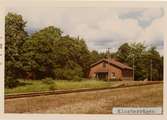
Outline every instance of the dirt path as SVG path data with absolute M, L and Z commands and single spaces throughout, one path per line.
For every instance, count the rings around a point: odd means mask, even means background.
M 13 99 L 5 100 L 5 112 L 16 113 L 64 113 L 68 114 L 75 113 L 83 114 L 81 113 L 98 114 L 109 114 L 112 112 L 112 108 L 118 106 L 137 107 L 162 106 L 163 100 L 163 84 L 154 84 L 154 85 L 125 88 L 120 88 L 112 90 L 106 90 L 87 92 L 77 93 L 73 93 L 62 95 L 54 95 L 37 97 L 29 98 L 25 98 Z

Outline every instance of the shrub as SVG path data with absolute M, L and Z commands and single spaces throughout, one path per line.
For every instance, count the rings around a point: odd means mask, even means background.
M 9 88 L 13 88 L 18 86 L 19 85 L 19 81 L 15 79 L 10 78 L 12 77 L 7 77 L 5 81 L 5 87 Z
M 42 79 L 42 82 L 45 84 L 49 84 L 47 85 L 54 84 L 54 80 L 51 78 L 44 78 L 46 79 Z
M 50 85 L 49 86 L 49 90 L 54 91 L 56 88 L 57 87 L 53 84 L 52 84 Z
M 76 74 L 74 70 L 70 69 L 66 69 L 65 71 L 64 69 L 63 75 L 64 79 L 71 80 L 72 80 L 74 75 Z
M 73 81 L 81 81 L 82 79 L 82 78 L 78 76 L 74 76 L 73 79 Z
M 63 79 L 63 71 L 65 71 L 61 68 L 56 68 L 54 71 L 54 79 Z
M 63 74 L 64 78 L 68 80 L 74 80 L 75 79 L 80 80 L 80 76 L 81 77 L 83 73 L 82 74 L 82 69 L 80 68 L 76 68 L 72 69 L 66 69 Z
M 71 80 L 76 79 L 74 78 L 81 79 L 79 78 L 83 76 L 83 72 L 81 67 L 79 66 L 72 68 L 56 68 L 54 71 L 54 78 L 63 80 L 63 79 L 67 80 Z

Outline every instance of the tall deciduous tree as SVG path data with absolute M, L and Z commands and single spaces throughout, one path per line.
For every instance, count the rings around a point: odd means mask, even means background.
M 57 43 L 61 38 L 61 34 L 62 34 L 61 30 L 55 27 L 51 26 L 49 26 L 33 34 L 29 38 L 25 43 L 23 46 L 24 50 L 23 59 L 24 57 L 23 64 L 24 65 L 23 69 L 26 74 L 25 75 L 27 79 L 39 79 L 44 77 L 52 77 L 53 75 L 53 70 L 55 66 L 55 61 L 56 57 L 55 53 L 56 51 L 55 46 Z M 59 49 L 61 49 L 60 47 Z
M 21 73 L 22 63 L 21 61 L 22 57 L 22 52 L 23 54 L 22 47 L 23 43 L 24 45 L 25 40 L 27 37 L 27 32 L 25 31 L 25 27 L 26 23 L 23 19 L 21 15 L 19 15 L 12 13 L 8 13 L 5 18 L 5 78 L 7 79 L 12 78 L 16 78 L 21 77 L 22 71 Z
M 74 75 L 81 77 L 86 76 L 86 74 L 88 70 L 89 66 L 89 62 L 90 56 L 89 51 L 83 39 L 75 38 L 73 38 L 69 36 L 65 36 L 61 38 L 62 39 L 58 41 L 55 48 L 56 49 L 55 53 L 56 57 L 56 62 L 58 66 L 59 72 L 61 71 L 63 76 L 64 71 L 65 72 L 66 72 L 65 70 L 73 71 L 73 73 L 77 73 Z M 58 72 L 55 69 L 56 73 Z M 56 76 L 58 75 L 57 73 Z

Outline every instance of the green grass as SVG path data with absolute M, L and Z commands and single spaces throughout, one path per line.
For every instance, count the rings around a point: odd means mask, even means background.
M 20 86 L 13 88 L 6 88 L 5 90 L 5 94 L 19 93 L 36 92 L 47 91 L 55 89 L 60 90 L 74 89 L 85 88 L 99 88 L 108 87 L 112 85 L 112 84 L 109 83 L 109 82 L 97 80 L 90 80 L 74 81 L 60 80 L 56 80 L 52 83 L 51 84 L 47 84 L 39 80 L 25 80 L 23 81 L 23 80 L 19 82 L 21 82 L 25 84 L 25 85 Z

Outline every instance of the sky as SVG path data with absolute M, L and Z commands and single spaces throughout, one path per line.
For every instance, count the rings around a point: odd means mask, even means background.
M 43 5 L 37 4 L 39 5 L 33 5 L 33 3 L 25 4 L 20 4 L 16 2 L 13 4 L 11 3 L 6 5 L 6 12 L 14 12 L 22 15 L 25 21 L 27 21 L 26 30 L 31 33 L 39 30 L 43 28 L 51 25 L 55 26 L 59 28 L 64 32 L 63 35 L 68 35 L 75 37 L 79 36 L 79 37 L 84 39 L 88 46 L 89 50 L 96 50 L 100 52 L 105 52 L 107 48 L 111 48 L 111 52 L 115 52 L 122 43 L 129 42 L 129 43 L 136 42 L 140 42 L 144 43 L 148 47 L 152 46 L 156 46 L 161 55 L 163 55 L 164 40 L 163 31 L 164 9 L 156 7 L 156 8 L 126 8 L 119 8 L 105 7 L 107 8 L 99 7 L 68 7 L 64 8 L 60 7 L 56 7 L 50 4 Z

